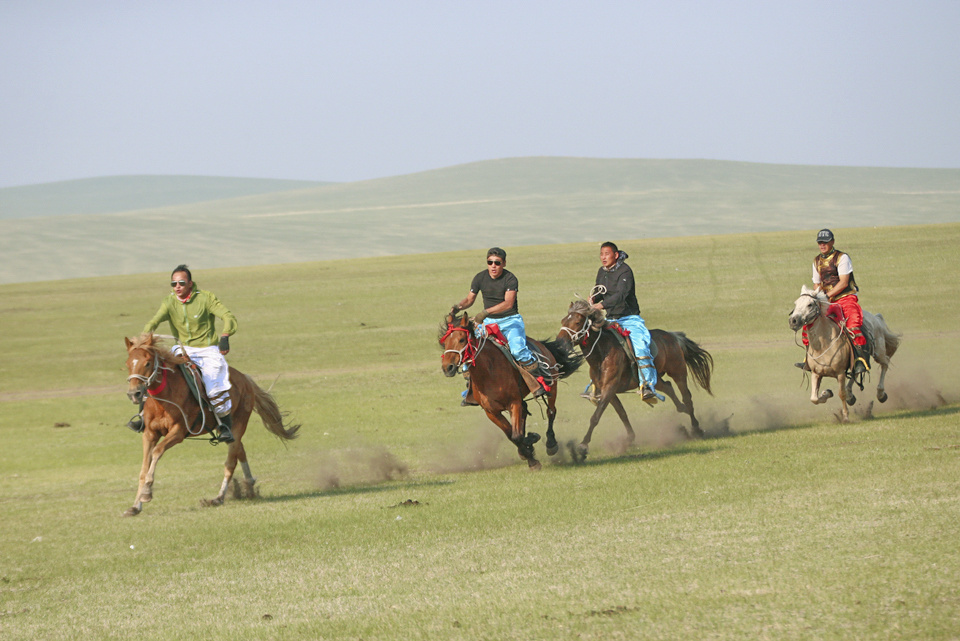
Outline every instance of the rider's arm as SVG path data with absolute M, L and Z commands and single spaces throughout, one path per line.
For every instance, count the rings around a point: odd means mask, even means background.
M 477 296 L 476 292 L 470 291 L 464 299 L 457 304 L 458 310 L 463 310 L 469 308 L 475 301 Z
M 495 314 L 508 311 L 514 307 L 517 296 L 517 290 L 509 290 L 505 292 L 505 297 L 504 301 L 488 309 L 483 310 L 488 314 Z
M 143 333 L 150 333 L 157 329 L 162 322 L 169 320 L 169 311 L 164 301 L 161 305 L 160 308 L 153 318 L 144 326 Z
M 222 304 L 216 296 L 211 293 L 209 295 L 208 311 L 223 322 L 223 327 L 221 332 L 221 336 L 232 336 L 237 330 L 238 326 L 236 318 L 225 305 Z
M 838 294 L 846 289 L 849 283 L 850 278 L 850 274 L 839 275 L 839 280 L 836 286 L 824 292 L 831 300 Z
M 632 270 L 628 269 L 624 269 L 622 274 L 619 275 L 615 282 L 614 286 L 609 288 L 604 295 L 602 301 L 593 307 L 609 310 L 624 302 L 629 292 L 634 291 L 635 285 Z

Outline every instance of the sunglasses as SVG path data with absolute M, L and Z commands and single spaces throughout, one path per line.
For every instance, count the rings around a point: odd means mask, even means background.
M 188 283 L 188 281 L 182 280 L 178 280 L 176 281 L 171 281 L 170 285 L 171 287 L 175 287 L 178 285 L 182 286 L 186 286 Z
M 492 260 L 487 260 L 487 264 L 489 265 L 493 265 L 500 266 L 504 264 L 500 261 Z

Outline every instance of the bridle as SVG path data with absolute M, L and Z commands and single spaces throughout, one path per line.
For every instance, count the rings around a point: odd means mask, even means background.
M 577 315 L 583 318 L 584 322 L 581 328 L 576 331 L 562 325 L 560 330 L 567 333 L 571 341 L 575 345 L 581 345 L 581 354 L 593 325 L 587 315 L 580 312 L 572 311 L 568 311 L 568 316 Z M 589 357 L 597 346 L 602 335 L 602 329 L 597 332 L 597 336 L 590 349 L 587 353 L 583 355 L 585 359 Z
M 454 332 L 463 332 L 467 334 L 467 341 L 463 348 L 459 350 L 451 349 L 446 349 L 441 356 L 441 359 L 449 353 L 457 354 L 458 358 L 458 367 L 465 363 L 474 366 L 476 358 L 483 346 L 482 342 L 478 347 L 474 341 L 469 329 L 448 322 L 448 328 L 445 334 L 439 340 L 440 345 L 444 345 L 447 338 L 451 336 Z
M 160 393 L 165 389 L 167 382 L 167 372 L 172 370 L 161 365 L 158 354 L 154 351 L 153 356 L 153 368 L 149 377 L 138 374 L 132 374 L 128 377 L 128 381 L 135 379 L 140 381 L 140 388 L 145 392 L 151 396 L 155 396 Z M 159 385 L 156 384 L 159 377 Z

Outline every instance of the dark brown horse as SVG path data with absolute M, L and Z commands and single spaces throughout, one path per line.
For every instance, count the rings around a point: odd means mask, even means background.
M 579 345 L 588 363 L 597 407 L 591 418 L 587 433 L 577 448 L 580 456 L 586 456 L 593 431 L 609 403 L 613 406 L 623 423 L 632 444 L 636 436 L 624 408 L 617 394 L 638 388 L 639 382 L 634 358 L 628 354 L 607 324 L 601 310 L 594 309 L 584 300 L 572 302 L 565 317 L 561 320 L 561 329 L 557 338 L 566 345 Z M 683 333 L 652 329 L 650 332 L 658 381 L 655 388 L 671 398 L 678 412 L 690 415 L 693 436 L 698 438 L 704 436 L 696 417 L 687 380 L 689 368 L 697 385 L 712 395 L 710 381 L 713 364 L 712 356 Z M 670 376 L 680 390 L 682 401 L 678 399 L 672 384 L 664 379 L 664 375 Z
M 448 377 L 455 376 L 463 364 L 468 364 L 473 396 L 486 413 L 489 419 L 500 428 L 509 440 L 516 445 L 521 458 L 527 461 L 530 468 L 537 469 L 541 467 L 535 456 L 534 445 L 540 438 L 539 434 L 526 432 L 525 423 L 528 412 L 524 398 L 530 393 L 529 387 L 518 370 L 508 359 L 505 354 L 486 337 L 479 339 L 474 336 L 475 325 L 465 313 L 458 318 L 452 312 L 445 317 L 439 331 L 439 341 L 444 350 L 441 360 L 442 371 Z M 578 368 L 582 360 L 553 341 L 540 342 L 528 338 L 532 346 L 539 349 L 553 380 L 548 382 L 551 391 L 541 397 L 546 403 L 548 422 L 546 446 L 548 455 L 556 454 L 559 449 L 553 429 L 556 412 L 557 380 L 569 376 Z M 509 422 L 502 414 L 507 410 L 511 416 Z
M 143 503 L 150 502 L 157 464 L 166 451 L 186 438 L 209 434 L 217 423 L 210 410 L 202 410 L 189 389 L 188 384 L 178 365 L 187 362 L 186 357 L 173 355 L 169 350 L 159 345 L 154 334 L 146 334 L 134 340 L 125 339 L 128 355 L 129 386 L 127 395 L 134 404 L 144 402 L 143 460 L 135 504 L 125 512 L 124 516 L 135 516 L 141 512 Z M 282 440 L 296 438 L 300 425 L 285 425 L 282 414 L 272 396 L 244 374 L 230 366 L 232 432 L 235 439 L 229 446 L 221 488 L 217 496 L 204 504 L 209 505 L 222 505 L 230 481 L 239 460 L 243 469 L 246 494 L 251 497 L 256 479 L 252 476 L 242 441 L 251 413 L 256 410 L 268 430 Z

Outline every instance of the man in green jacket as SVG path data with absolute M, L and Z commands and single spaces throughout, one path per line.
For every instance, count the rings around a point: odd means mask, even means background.
M 144 327 L 144 333 L 153 332 L 162 322 L 167 321 L 178 344 L 170 351 L 188 356 L 200 369 L 205 389 L 216 414 L 219 425 L 218 441 L 230 443 L 234 440 L 231 432 L 229 367 L 224 357 L 229 351 L 229 337 L 237 331 L 237 320 L 212 292 L 201 290 L 192 280 L 192 275 L 187 265 L 178 265 L 171 274 L 172 293 L 164 298 L 157 313 Z M 142 415 L 137 415 L 127 425 L 138 432 L 144 429 Z M 215 323 L 218 318 L 222 321 L 223 327 L 218 339 Z

